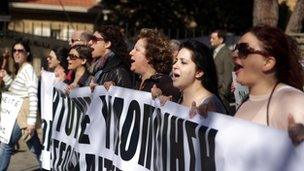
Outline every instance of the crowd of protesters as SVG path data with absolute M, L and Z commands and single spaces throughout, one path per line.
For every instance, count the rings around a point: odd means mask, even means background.
M 229 50 L 225 43 L 225 33 L 218 29 L 211 34 L 210 43 L 214 50 L 199 41 L 189 40 L 181 42 L 177 40 L 169 40 L 166 36 L 156 29 L 142 29 L 138 35 L 133 49 L 128 51 L 125 37 L 119 28 L 115 26 L 105 25 L 97 28 L 94 33 L 83 30 L 75 31 L 72 36 L 69 49 L 62 47 L 52 47 L 47 57 L 48 66 L 47 70 L 54 72 L 58 82 L 63 82 L 67 84 L 66 91 L 68 93 L 77 87 L 91 86 L 92 90 L 98 85 L 104 85 L 108 90 L 112 85 L 150 92 L 153 98 L 159 98 L 163 104 L 170 100 L 195 110 L 190 110 L 190 115 L 200 114 L 207 117 L 209 111 L 230 115 L 274 128 L 289 131 L 290 137 L 296 145 L 304 141 L 304 113 L 303 72 L 297 57 L 296 44 L 291 42 L 288 36 L 278 29 L 267 26 L 258 26 L 251 29 L 240 38 L 233 51 Z M 38 116 L 37 112 L 38 100 L 38 78 L 31 64 L 32 56 L 28 42 L 19 39 L 12 47 L 12 55 L 17 68 L 13 78 L 6 65 L 2 65 L 0 76 L 3 87 L 13 94 L 21 96 L 24 100 L 21 110 L 18 115 L 9 144 L 0 143 L 0 170 L 7 170 L 12 153 L 15 145 L 22 136 L 27 143 L 28 147 L 32 149 L 38 159 L 41 152 L 41 145 L 37 136 Z M 250 89 L 247 97 L 236 111 L 231 110 L 231 104 L 235 101 L 231 90 L 233 69 L 238 82 Z M 7 60 L 7 53 L 2 61 Z

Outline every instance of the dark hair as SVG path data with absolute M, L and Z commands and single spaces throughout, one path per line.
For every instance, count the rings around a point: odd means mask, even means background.
M 210 49 L 204 44 L 195 40 L 189 40 L 187 41 L 182 43 L 181 45 L 181 49 L 184 48 L 190 50 L 192 54 L 192 59 L 196 65 L 197 69 L 201 70 L 205 73 L 204 74 L 201 78 L 201 82 L 202 86 L 212 93 L 217 96 L 218 96 L 218 81 L 215 63 Z
M 69 52 L 67 48 L 60 46 L 56 46 L 54 47 L 50 50 L 54 51 L 55 54 L 57 59 L 60 63 L 60 64 L 64 69 L 66 73 L 68 70 L 68 63 L 67 59 L 68 55 Z
M 71 46 L 70 51 L 73 49 L 75 49 L 78 53 L 80 58 L 82 59 L 86 59 L 86 68 L 90 67 L 89 66 L 90 61 L 91 63 L 92 57 L 92 48 L 88 46 L 84 45 L 76 45 L 72 47 Z
M 216 30 L 212 33 L 217 33 L 218 38 L 222 38 L 223 39 L 223 43 L 225 43 L 226 39 L 226 32 L 223 30 Z
M 92 33 L 88 31 L 83 31 L 85 32 L 81 33 L 80 38 L 80 40 L 87 42 L 88 42 L 93 38 L 93 34 Z
M 303 71 L 299 62 L 295 54 L 293 49 L 295 45 L 291 43 L 288 39 L 286 34 L 280 30 L 276 28 L 269 26 L 258 26 L 251 28 L 248 32 L 252 33 L 262 44 L 262 48 L 272 56 L 276 59 L 275 70 L 275 74 L 278 81 L 294 87 L 302 91 L 303 89 Z
M 145 46 L 146 52 L 146 57 L 148 61 L 148 63 L 152 65 L 155 70 L 159 73 L 160 73 L 168 75 L 171 71 L 172 70 L 173 58 L 172 53 L 170 49 L 169 39 L 163 34 L 157 30 L 155 29 L 148 29 L 144 28 L 146 29 L 141 29 L 141 30 L 138 36 L 138 39 L 144 39 L 146 42 L 146 48 Z
M 130 59 L 128 53 L 127 44 L 125 40 L 125 36 L 124 35 L 119 28 L 119 27 L 111 25 L 102 25 L 95 30 L 100 33 L 106 42 L 108 41 L 111 42 L 111 46 L 110 47 L 111 51 L 115 53 L 123 62 L 124 65 L 128 68 L 130 68 L 131 64 Z
M 12 51 L 13 53 L 14 46 L 18 44 L 20 44 L 24 47 L 25 51 L 29 54 L 28 55 L 26 59 L 27 62 L 31 62 L 33 61 L 33 57 L 31 51 L 29 43 L 29 40 L 25 39 L 17 39 L 12 46 Z
M 12 51 L 13 52 L 13 48 L 14 50 L 15 45 L 20 44 L 22 45 L 28 55 L 27 54 L 26 60 L 27 62 L 31 62 L 33 61 L 33 57 L 31 51 L 29 43 L 29 40 L 27 39 L 21 39 L 23 38 L 15 40 L 14 44 L 12 46 L 11 53 Z M 14 69 L 13 73 L 16 74 L 17 74 L 20 66 L 16 63 L 14 63 Z M 12 54 L 13 57 L 13 53 Z

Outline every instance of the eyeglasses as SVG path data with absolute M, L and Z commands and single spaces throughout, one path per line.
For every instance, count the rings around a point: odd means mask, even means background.
M 79 59 L 81 58 L 73 54 L 69 54 L 68 56 L 70 60 L 74 60 Z
M 96 37 L 94 34 L 93 37 L 90 39 L 95 43 L 99 41 L 104 41 L 104 38 L 100 37 Z
M 242 59 L 248 58 L 246 57 L 250 54 L 259 54 L 263 56 L 269 56 L 269 53 L 265 51 L 257 50 L 256 50 L 248 45 L 248 43 L 240 43 L 236 45 L 234 51 L 233 49 L 234 54 L 235 52 L 239 58 L 244 58 Z
M 12 49 L 13 53 L 19 52 L 20 53 L 24 53 L 26 51 L 23 49 L 13 49 L 13 51 Z

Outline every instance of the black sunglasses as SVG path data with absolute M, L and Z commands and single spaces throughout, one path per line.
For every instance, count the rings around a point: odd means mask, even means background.
M 74 60 L 79 59 L 81 58 L 73 54 L 69 54 L 68 56 L 70 60 Z
M 19 52 L 20 53 L 24 53 L 26 51 L 23 49 L 13 49 L 12 52 L 14 53 Z
M 96 43 L 96 42 L 100 41 L 104 41 L 104 38 L 100 37 L 102 38 L 96 37 L 94 34 L 91 39 L 92 41 Z
M 256 50 L 248 45 L 248 43 L 238 43 L 240 44 L 236 44 L 235 49 L 232 51 L 234 52 L 238 55 L 237 56 L 244 59 L 245 58 L 250 54 L 259 54 L 263 56 L 269 56 L 269 53 L 265 51 L 257 50 Z

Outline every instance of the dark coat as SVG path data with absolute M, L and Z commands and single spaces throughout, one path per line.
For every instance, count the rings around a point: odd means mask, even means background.
M 109 56 L 103 67 L 95 73 L 93 73 L 97 84 L 102 85 L 107 81 L 113 81 L 117 87 L 118 86 L 122 87 L 131 88 L 132 86 L 132 75 L 126 64 L 116 55 L 113 52 L 113 54 Z

